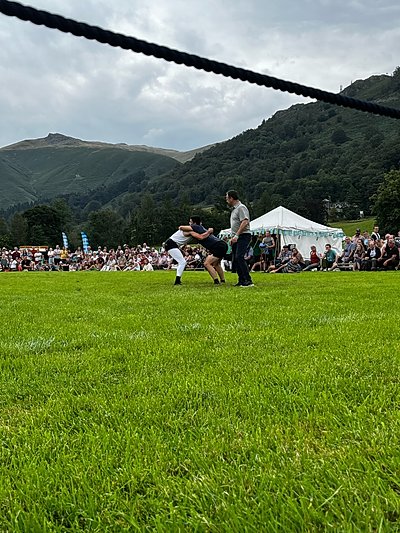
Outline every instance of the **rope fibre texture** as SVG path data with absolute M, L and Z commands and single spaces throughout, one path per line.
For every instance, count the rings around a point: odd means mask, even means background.
M 311 98 L 328 103 L 398 119 L 400 118 L 400 110 L 326 91 L 287 81 L 198 56 L 190 54 L 106 30 L 99 27 L 80 22 L 15 2 L 7 0 L 0 0 L 0 12 L 8 16 L 12 16 L 24 21 L 29 21 L 37 25 L 41 25 L 80 37 L 139 53 L 190 67 L 258 85 Z

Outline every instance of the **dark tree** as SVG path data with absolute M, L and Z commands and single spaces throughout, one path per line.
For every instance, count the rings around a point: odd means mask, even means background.
M 332 133 L 331 138 L 332 142 L 337 145 L 339 145 L 347 142 L 349 139 L 346 133 L 343 129 L 337 129 Z
M 9 248 L 11 245 L 11 239 L 9 229 L 6 221 L 4 218 L 0 218 L 0 248 L 5 247 Z
M 53 247 L 61 242 L 63 227 L 63 223 L 61 215 L 55 208 L 45 205 L 38 205 L 24 212 L 23 216 L 27 221 L 27 237 L 30 242 L 26 244 L 53 246 Z
M 12 218 L 9 225 L 10 229 L 10 236 L 11 242 L 13 246 L 18 246 L 28 244 L 28 222 L 26 218 L 20 213 L 16 213 Z
M 95 211 L 90 213 L 88 222 L 86 227 L 86 231 L 88 236 L 90 245 L 93 247 L 101 246 L 116 247 L 123 244 L 122 241 L 124 237 L 125 228 L 125 224 L 122 218 L 115 212 L 110 209 Z
M 382 230 L 396 235 L 400 228 L 400 170 L 394 170 L 384 175 L 384 181 L 379 188 L 375 197 L 374 212 L 376 215 L 377 223 Z

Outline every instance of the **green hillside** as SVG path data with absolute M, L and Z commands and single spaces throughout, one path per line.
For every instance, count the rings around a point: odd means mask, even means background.
M 339 203 L 355 210 L 363 210 L 368 216 L 372 203 L 371 197 L 375 193 L 386 171 L 399 166 L 400 121 L 318 102 L 307 104 L 295 105 L 265 121 L 256 129 L 248 131 L 199 155 L 182 167 L 177 167 L 168 175 L 154 181 L 149 187 L 156 200 L 160 200 L 166 193 L 173 198 L 188 195 L 191 204 L 211 205 L 230 187 L 237 188 L 252 206 L 256 215 L 281 204 L 301 214 L 318 221 L 324 218 L 323 200 L 328 198 L 331 204 Z M 400 71 L 394 76 L 381 75 L 356 82 L 342 92 L 353 97 L 371 100 L 394 107 L 400 107 Z
M 6 209 L 13 205 L 45 201 L 61 195 L 84 195 L 94 190 L 107 188 L 123 181 L 126 187 L 118 193 L 125 192 L 135 184 L 135 189 L 143 189 L 149 179 L 155 179 L 194 157 L 196 153 L 206 150 L 210 147 L 204 147 L 186 152 L 141 146 L 131 146 L 123 144 L 114 145 L 105 143 L 84 141 L 59 134 L 49 134 L 46 138 L 23 141 L 0 149 L 0 209 Z M 109 201 L 112 197 L 103 200 Z
M 147 177 L 153 177 L 170 170 L 177 165 L 176 161 L 168 157 L 142 152 L 127 152 L 123 150 L 112 148 L 104 148 L 100 150 L 95 150 L 88 148 L 81 147 L 77 148 L 53 148 L 16 151 L 7 151 L 7 159 L 12 162 L 16 161 L 29 169 L 32 187 L 41 195 L 51 197 L 61 193 L 83 192 L 120 179 L 141 170 L 145 170 Z

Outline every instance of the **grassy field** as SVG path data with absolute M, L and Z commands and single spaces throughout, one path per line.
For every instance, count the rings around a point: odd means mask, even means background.
M 357 229 L 359 228 L 362 232 L 367 231 L 371 233 L 375 224 L 375 220 L 374 217 L 371 217 L 353 221 L 343 221 L 327 223 L 330 227 L 341 228 L 346 235 L 351 236 L 355 235 Z
M 0 275 L 2 302 L 0 309 L 1 392 L 0 531 L 31 532 L 209 531 L 213 532 L 392 531 L 400 530 L 400 384 L 400 302 L 397 295 L 400 273 L 305 273 L 295 276 L 255 274 L 256 288 L 233 288 L 234 276 L 229 274 L 227 286 L 213 287 L 206 273 L 185 273 L 183 287 L 172 287 L 173 273 L 163 272 L 146 273 L 86 272 L 82 273 L 21 273 Z

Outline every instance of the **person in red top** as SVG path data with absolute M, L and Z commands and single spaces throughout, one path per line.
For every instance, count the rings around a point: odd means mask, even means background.
M 317 270 L 315 269 L 319 270 L 320 266 L 320 258 L 317 252 L 316 246 L 312 245 L 314 246 L 311 246 L 310 255 L 310 264 L 306 266 L 303 270 L 304 271 Z

